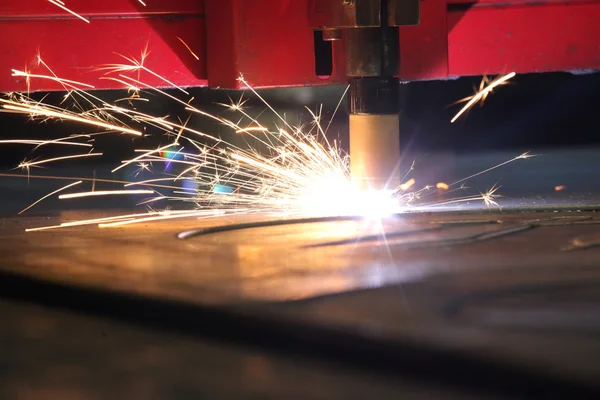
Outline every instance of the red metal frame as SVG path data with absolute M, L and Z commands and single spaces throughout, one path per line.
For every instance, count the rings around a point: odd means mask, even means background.
M 0 91 L 21 91 L 27 89 L 22 79 L 11 76 L 11 68 L 36 70 L 35 61 L 38 52 L 60 77 L 89 83 L 100 89 L 123 87 L 116 82 L 100 78 L 106 73 L 97 67 L 123 61 L 119 55 L 138 58 L 146 47 L 149 52 L 145 65 L 178 86 L 204 86 L 240 88 L 237 78 L 242 74 L 256 88 L 344 83 L 344 50 L 341 42 L 333 42 L 333 69 L 331 77 L 316 77 L 313 50 L 313 34 L 309 24 L 309 0 L 146 0 L 146 7 L 137 0 L 105 0 L 98 2 L 83 0 L 66 0 L 66 6 L 90 20 L 89 25 L 46 1 L 3 0 L 0 4 Z M 452 76 L 573 70 L 600 69 L 600 0 L 422 0 L 421 5 L 421 25 L 401 28 L 401 78 L 408 80 L 444 79 Z M 62 87 L 47 81 L 32 81 L 31 90 L 54 90 Z M 145 73 L 143 80 L 154 86 L 170 86 L 164 81 Z M 196 59 L 181 40 L 201 59 Z

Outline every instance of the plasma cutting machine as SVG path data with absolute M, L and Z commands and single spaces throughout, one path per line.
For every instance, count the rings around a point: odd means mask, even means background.
M 529 201 L 520 197 L 502 212 L 410 213 L 378 223 L 333 219 L 289 220 L 254 214 L 211 219 L 186 218 L 107 230 L 70 225 L 60 229 L 26 233 L 24 229 L 107 217 L 106 211 L 89 209 L 0 219 L 0 343 L 0 398 L 170 398 L 181 396 L 204 398 L 520 398 L 599 398 L 600 276 L 599 191 L 587 186 L 600 180 L 596 150 L 540 156 L 535 173 L 522 174 L 525 187 L 536 193 L 566 182 L 570 189 Z M 153 86 L 204 86 L 243 89 L 239 76 L 256 88 L 350 84 L 351 144 L 354 178 L 362 184 L 390 185 L 399 152 L 397 98 L 400 82 L 488 74 L 600 70 L 600 0 L 430 0 L 401 2 L 374 0 L 144 0 L 67 0 L 63 2 L 0 0 L 0 92 L 63 90 L 56 81 L 32 79 L 29 87 L 22 77 L 10 75 L 12 67 L 35 71 L 38 52 L 58 76 L 92 85 L 97 89 L 123 89 L 121 82 L 103 79 L 101 65 L 124 62 L 119 54 L 140 61 L 157 75 L 140 71 L 143 81 Z M 0 210 L 6 213 L 30 186 L 25 174 L 0 187 Z M 573 180 L 555 181 L 553 167 L 563 170 L 566 163 Z M 49 181 L 38 198 L 68 183 Z M 569 192 L 572 184 L 587 188 L 585 197 Z M 179 239 L 184 229 L 205 234 Z
M 18 0 L 5 0 L 0 5 L 0 91 L 22 91 L 27 88 L 20 78 L 11 76 L 11 69 L 34 59 L 38 51 L 61 77 L 88 83 L 99 89 L 119 88 L 119 82 L 99 79 L 104 72 L 93 68 L 114 60 L 115 53 L 134 58 L 146 49 L 145 65 L 169 81 L 147 75 L 145 82 L 157 86 L 205 86 L 244 89 L 238 79 L 240 75 L 255 88 L 327 85 L 349 83 L 350 145 L 352 178 L 361 186 L 392 187 L 399 183 L 397 169 L 400 155 L 398 101 L 401 81 L 440 79 L 470 75 L 564 71 L 587 71 L 600 69 L 600 0 L 422 0 L 177 0 L 165 1 L 109 0 L 98 2 L 71 0 L 63 7 L 41 0 L 25 6 Z M 30 90 L 63 89 L 48 80 L 32 82 Z

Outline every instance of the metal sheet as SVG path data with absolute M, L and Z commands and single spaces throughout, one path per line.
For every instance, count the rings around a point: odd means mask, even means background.
M 95 227 L 76 227 L 26 234 L 23 229 L 100 215 L 73 211 L 56 218 L 12 218 L 3 220 L 1 245 L 3 270 L 71 284 L 200 302 L 228 303 L 233 301 L 288 300 L 367 287 L 419 280 L 441 273 L 504 267 L 525 269 L 558 267 L 577 260 L 582 266 L 596 266 L 597 249 L 574 253 L 561 251 L 573 238 L 595 234 L 598 221 L 593 214 L 577 214 L 573 225 L 569 214 L 543 214 L 506 214 L 487 213 L 476 215 L 410 214 L 384 223 L 386 240 L 378 234 L 378 222 L 345 221 L 287 225 L 227 231 L 183 240 L 176 239 L 176 233 L 196 227 L 246 222 L 258 217 L 241 217 L 209 221 L 182 221 L 140 225 L 115 229 L 99 229 Z M 537 229 L 511 230 L 523 226 L 523 220 L 558 218 L 563 223 L 537 228 L 537 223 L 528 223 Z M 523 257 L 533 253 L 536 257 Z

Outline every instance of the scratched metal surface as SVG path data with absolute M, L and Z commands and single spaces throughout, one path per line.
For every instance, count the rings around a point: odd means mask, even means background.
M 171 299 L 200 304 L 235 305 L 262 302 L 298 300 L 323 295 L 398 284 L 418 286 L 443 279 L 483 275 L 485 284 L 492 277 L 513 280 L 523 285 L 558 281 L 566 284 L 596 277 L 600 251 L 600 215 L 592 211 L 568 212 L 484 212 L 406 214 L 378 221 L 344 219 L 304 221 L 276 220 L 258 216 L 245 216 L 214 220 L 193 220 L 147 223 L 119 228 L 73 227 L 51 231 L 24 233 L 25 228 L 103 216 L 107 213 L 67 212 L 58 217 L 7 218 L 2 221 L 0 246 L 2 271 L 71 285 Z M 176 236 L 184 232 L 198 232 L 184 240 Z M 264 220 L 277 223 L 272 226 L 251 225 Z
M 173 298 L 194 302 L 231 303 L 256 300 L 276 301 L 301 299 L 317 295 L 418 280 L 441 273 L 510 268 L 522 271 L 533 268 L 551 269 L 574 264 L 585 268 L 597 265 L 597 250 L 563 251 L 577 239 L 580 245 L 596 245 L 600 218 L 593 212 L 500 213 L 496 212 L 407 214 L 379 221 L 351 220 L 290 224 L 215 232 L 180 240 L 175 235 L 189 229 L 260 220 L 260 216 L 238 217 L 216 220 L 194 220 L 148 223 L 119 228 L 74 227 L 50 231 L 24 233 L 25 228 L 104 216 L 108 214 L 76 211 L 49 217 L 4 218 L 0 226 L 1 270 L 73 284 Z
M 404 214 L 381 221 L 337 220 L 250 227 L 242 225 L 273 219 L 263 216 L 148 223 L 119 228 L 76 227 L 26 234 L 23 229 L 120 213 L 114 207 L 134 202 L 124 199 L 102 201 L 103 208 L 47 213 L 44 209 L 62 206 L 51 200 L 28 217 L 14 215 L 20 208 L 49 191 L 51 184 L 24 186 L 24 180 L 2 180 L 4 217 L 0 221 L 0 297 L 8 301 L 2 308 L 2 334 L 13 351 L 0 375 L 25 382 L 21 387 L 0 385 L 14 391 L 30 387 L 33 377 L 23 372 L 36 366 L 35 354 L 46 354 L 35 382 L 55 364 L 55 352 L 71 351 L 87 360 L 93 356 L 85 347 L 103 348 L 94 337 L 72 327 L 98 324 L 79 315 L 98 316 L 109 325 L 141 330 L 118 340 L 145 341 L 152 332 L 176 332 L 165 341 L 181 343 L 180 334 L 204 344 L 207 335 L 229 343 L 241 341 L 252 351 L 273 345 L 286 354 L 283 360 L 266 355 L 273 368 L 300 373 L 283 365 L 301 348 L 307 360 L 300 368 L 318 369 L 341 357 L 362 375 L 374 369 L 388 377 L 414 374 L 422 381 L 445 379 L 447 387 L 455 387 L 456 381 L 474 375 L 465 385 L 478 385 L 479 398 L 500 392 L 511 398 L 541 392 L 548 398 L 565 398 L 579 390 L 599 391 L 600 279 L 600 222 L 598 189 L 594 187 L 600 170 L 591 167 L 598 153 L 578 150 L 526 160 L 529 170 L 515 164 L 470 186 L 484 189 L 487 183 L 501 180 L 504 211 L 478 209 L 466 204 L 453 211 Z M 506 154 L 486 155 L 463 164 L 460 158 L 435 157 L 438 163 L 420 171 L 417 180 L 430 182 L 434 176 L 447 182 L 508 158 Z M 67 337 L 74 331 L 81 341 L 45 340 L 36 347 L 21 327 L 24 321 L 47 317 L 60 327 L 54 334 Z M 112 363 L 80 365 L 82 379 L 75 387 L 90 393 L 107 378 L 125 373 Z M 253 391 L 237 373 L 245 362 L 242 354 L 220 372 L 231 377 L 240 390 Z M 65 398 L 74 381 L 61 380 L 56 386 L 41 384 L 20 398 L 34 398 L 49 387 Z M 336 368 L 323 370 L 333 388 L 357 379 Z M 203 393 L 200 387 L 169 377 L 150 388 L 159 392 L 166 386 L 191 388 L 190 393 Z M 268 392 L 276 397 L 313 377 L 303 374 L 296 380 L 275 374 L 268 379 L 290 379 L 280 391 Z M 385 380 L 374 383 L 384 396 L 404 388 Z M 199 344 L 198 357 L 231 357 L 231 350 L 210 352 Z M 19 373 L 6 374 L 18 360 L 18 353 L 26 354 Z M 120 397 L 145 397 L 137 386 Z M 201 234 L 178 240 L 177 234 L 199 229 Z M 17 300 L 37 304 L 31 308 L 16 304 Z M 184 354 L 176 344 L 167 353 Z M 565 185 L 567 189 L 556 193 L 554 185 Z M 301 392 L 317 399 L 320 393 Z M 185 368 L 184 360 L 172 368 Z M 220 393 L 218 384 L 208 391 Z M 33 326 L 31 335 L 43 331 Z M 145 360 L 137 366 L 147 368 Z
M 297 344 L 304 339 L 293 326 L 312 326 L 325 337 L 333 332 L 351 333 L 359 349 L 372 339 L 386 343 L 390 347 L 370 349 L 370 354 L 412 359 L 406 349 L 433 349 L 437 364 L 453 353 L 477 372 L 491 367 L 490 375 L 511 371 L 506 379 L 525 380 L 534 392 L 541 387 L 564 394 L 556 388 L 556 380 L 569 390 L 597 390 L 600 320 L 600 297 L 599 238 L 600 215 L 593 211 L 552 211 L 497 212 L 491 211 L 407 214 L 379 221 L 343 220 L 250 227 L 246 224 L 269 219 L 258 216 L 199 221 L 191 220 L 142 224 L 121 228 L 76 227 L 53 231 L 25 233 L 25 228 L 105 215 L 106 212 L 67 212 L 55 217 L 4 218 L 0 225 L 1 274 L 0 296 L 53 305 L 56 295 L 69 288 L 82 288 L 98 294 L 133 294 L 150 302 L 141 308 L 152 312 L 155 299 L 202 307 L 217 307 L 266 320 L 235 328 L 243 337 L 257 323 Z M 80 292 L 65 295 L 58 307 L 111 317 L 111 311 L 87 305 Z M 10 286 L 16 276 L 59 285 L 57 293 L 35 286 Z M 176 234 L 200 228 L 198 235 L 179 240 Z M 117 318 L 136 321 L 136 310 Z M 158 326 L 180 323 L 163 318 Z M 352 355 L 354 344 L 341 350 Z M 284 323 L 291 323 L 293 328 L 280 328 Z M 127 300 L 115 305 L 126 308 Z M 18 346 L 28 347 L 24 339 Z

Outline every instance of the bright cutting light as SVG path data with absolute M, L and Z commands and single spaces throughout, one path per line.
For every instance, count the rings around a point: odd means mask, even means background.
M 394 196 L 395 190 L 360 190 L 355 187 L 347 176 L 333 174 L 317 180 L 306 188 L 303 194 L 296 198 L 298 206 L 304 214 L 312 216 L 350 216 L 383 217 L 399 212 L 401 208 L 399 199 Z

